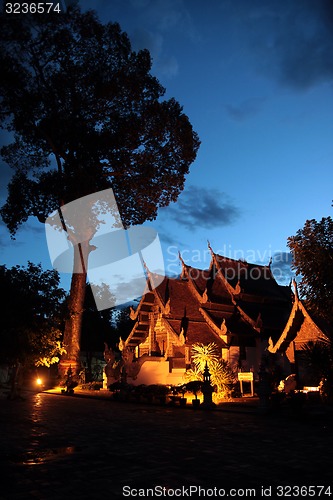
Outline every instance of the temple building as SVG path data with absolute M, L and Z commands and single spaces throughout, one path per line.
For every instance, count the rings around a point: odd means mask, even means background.
M 215 343 L 221 350 L 221 357 L 230 363 L 237 371 L 253 372 L 256 379 L 264 355 L 268 353 L 275 354 L 286 376 L 295 371 L 295 350 L 299 349 L 306 341 L 327 338 L 321 328 L 313 321 L 298 297 L 296 283 L 294 293 L 290 286 L 279 285 L 273 276 L 270 263 L 266 265 L 251 264 L 241 260 L 236 260 L 215 254 L 210 246 L 211 260 L 209 269 L 203 270 L 186 265 L 180 256 L 182 271 L 178 278 L 164 277 L 163 281 L 148 270 L 147 287 L 136 310 L 131 309 L 131 318 L 134 323 L 132 331 L 121 347 L 125 364 L 128 381 L 134 384 L 175 384 L 182 383 L 184 374 L 192 365 L 191 348 L 194 343 L 208 344 Z M 109 362 L 108 383 L 117 375 L 112 372 Z M 154 282 L 160 283 L 155 287 Z

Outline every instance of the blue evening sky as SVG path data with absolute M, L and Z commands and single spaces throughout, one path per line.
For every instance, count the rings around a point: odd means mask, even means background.
M 187 178 L 185 189 L 176 203 L 160 211 L 157 220 L 151 224 L 158 232 L 163 248 L 166 273 L 178 273 L 180 269 L 177 253 L 181 252 L 185 262 L 200 268 L 208 267 L 210 258 L 206 243 L 208 239 L 214 251 L 230 257 L 266 264 L 273 258 L 273 268 L 279 283 L 288 283 L 292 274 L 289 268 L 287 238 L 303 227 L 307 219 L 319 219 L 332 215 L 333 183 L 333 10 L 330 0 L 79 0 L 82 9 L 94 8 L 103 22 L 117 21 L 130 38 L 134 50 L 148 47 L 153 59 L 152 72 L 166 89 L 166 98 L 173 97 L 182 105 L 201 141 L 200 150 Z M 17 264 L 26 265 L 28 260 L 42 264 L 45 269 L 51 268 L 43 226 L 29 219 L 13 242 L 1 221 L 0 263 L 10 267 Z M 5 201 L 7 181 L 11 178 L 7 166 L 1 165 L 1 205 Z M 62 285 L 68 287 L 69 276 L 62 274 Z

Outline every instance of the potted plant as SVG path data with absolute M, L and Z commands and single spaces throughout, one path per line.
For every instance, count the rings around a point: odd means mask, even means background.
M 186 406 L 187 400 L 187 398 L 185 398 L 185 393 L 187 392 L 187 388 L 185 383 L 184 385 L 179 386 L 179 392 L 180 392 L 182 396 L 179 401 L 180 406 Z
M 187 383 L 186 386 L 187 390 L 193 393 L 195 397 L 196 398 L 192 400 L 192 404 L 194 407 L 198 407 L 200 405 L 200 401 L 197 396 L 201 389 L 202 385 L 202 381 L 198 380 L 194 380 Z

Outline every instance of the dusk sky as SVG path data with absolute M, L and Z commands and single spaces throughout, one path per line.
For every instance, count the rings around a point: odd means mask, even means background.
M 211 259 L 206 245 L 208 239 L 215 252 L 234 258 L 244 258 L 250 262 L 268 264 L 271 256 L 278 283 L 288 284 L 292 274 L 289 270 L 287 239 L 303 226 L 307 219 L 319 219 L 332 215 L 333 183 L 333 10 L 331 0 L 79 0 L 82 11 L 93 7 L 102 22 L 116 21 L 129 36 L 134 50 L 149 48 L 153 61 L 152 73 L 166 89 L 166 98 L 173 97 L 182 105 L 201 141 L 197 159 L 192 165 L 183 192 L 176 203 L 160 211 L 157 220 L 151 224 L 157 231 L 163 246 L 165 269 L 168 274 L 180 273 L 180 267 L 177 254 L 179 250 L 186 263 L 201 268 L 207 268 Z M 0 263 L 10 267 L 17 264 L 41 263 L 44 269 L 51 269 L 43 225 L 30 219 L 19 231 L 15 241 L 11 240 L 7 229 L 1 221 Z M 11 175 L 8 166 L 1 164 L 1 206 L 6 198 L 6 187 Z M 68 288 L 69 274 L 62 276 L 62 286 Z

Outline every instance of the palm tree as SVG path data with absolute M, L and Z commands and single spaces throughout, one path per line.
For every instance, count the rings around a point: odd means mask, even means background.
M 207 362 L 209 369 L 212 362 L 218 362 L 220 357 L 219 352 L 218 346 L 214 343 L 210 343 L 206 345 L 202 343 L 196 343 L 192 345 L 192 358 L 196 368 L 202 372 L 204 371 L 206 363 Z
M 211 375 L 211 379 L 212 385 L 216 387 L 216 393 L 218 393 L 219 397 L 224 397 L 229 394 L 230 388 L 236 380 L 235 374 L 228 362 L 222 359 L 218 347 L 215 343 L 210 343 L 206 345 L 202 343 L 195 343 L 192 347 L 192 357 L 194 364 L 194 369 L 187 371 L 187 378 L 193 380 L 203 380 L 203 372 L 207 363 L 208 368 Z

